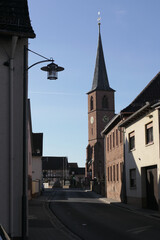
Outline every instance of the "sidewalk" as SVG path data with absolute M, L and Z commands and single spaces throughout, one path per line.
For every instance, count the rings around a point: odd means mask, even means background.
M 31 240 L 79 240 L 79 238 L 73 234 L 63 226 L 59 220 L 52 214 L 46 201 L 48 199 L 44 196 L 40 196 L 39 198 L 33 199 L 29 201 L 29 235 L 28 239 Z
M 54 215 L 49 208 L 48 201 L 48 197 L 44 195 L 41 196 L 35 199 L 30 200 L 29 203 L 29 240 L 61 240 L 80 240 L 80 239 L 68 230 Z M 160 212 L 147 209 L 143 209 L 130 205 L 119 202 L 112 199 L 108 199 L 101 196 L 93 192 L 92 193 L 96 196 L 94 197 L 99 199 L 102 203 L 110 204 L 115 207 L 125 208 L 126 210 L 131 211 L 137 214 L 144 215 L 144 216 L 160 220 Z
M 123 203 L 118 201 L 112 200 L 114 199 L 101 198 L 100 201 L 107 203 L 105 204 L 110 204 L 116 207 L 125 208 L 126 210 L 134 212 L 134 213 L 149 217 L 154 218 L 158 220 L 160 220 L 160 211 L 153 210 L 149 209 L 139 208 L 135 206 L 128 204 Z

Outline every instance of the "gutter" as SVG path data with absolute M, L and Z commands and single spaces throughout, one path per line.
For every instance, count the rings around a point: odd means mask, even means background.
M 130 123 L 130 122 L 133 118 L 138 116 L 138 114 L 139 114 L 143 111 L 150 107 L 150 103 L 148 102 L 146 102 L 146 105 L 141 108 L 134 113 L 125 120 L 120 124 L 119 123 L 119 127 L 124 127 L 128 124 Z
M 108 123 L 105 127 L 103 131 L 101 132 L 101 136 L 104 137 L 104 136 L 107 132 L 107 130 L 117 118 L 121 116 L 120 113 L 118 114 L 116 114 Z

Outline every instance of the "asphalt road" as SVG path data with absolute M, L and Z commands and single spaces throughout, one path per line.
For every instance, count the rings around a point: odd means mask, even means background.
M 159 240 L 160 238 L 160 219 L 156 219 L 144 216 L 140 214 L 135 213 L 124 208 L 122 208 L 102 202 L 94 193 L 90 192 L 74 190 L 53 190 L 48 197 L 50 204 L 50 209 L 64 225 L 83 240 L 114 240 L 118 239 L 128 240 L 132 239 Z

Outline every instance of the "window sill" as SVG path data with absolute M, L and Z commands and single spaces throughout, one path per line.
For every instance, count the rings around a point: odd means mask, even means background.
M 136 150 L 134 147 L 133 149 L 129 149 L 129 152 L 132 152 Z
M 151 143 L 147 143 L 145 146 L 147 147 L 154 144 L 154 142 L 149 142 Z

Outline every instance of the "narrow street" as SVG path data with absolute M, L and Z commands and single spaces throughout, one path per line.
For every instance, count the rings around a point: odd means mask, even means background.
M 86 240 L 91 240 L 116 239 L 142 239 L 149 240 L 154 237 L 154 240 L 158 240 L 160 235 L 160 218 L 148 217 L 144 216 L 144 214 L 139 214 L 124 208 L 119 207 L 113 204 L 106 204 L 92 192 L 88 191 L 78 190 L 54 190 L 47 193 L 46 192 L 49 203 L 49 206 L 51 210 L 56 216 L 67 228 L 81 239 Z

